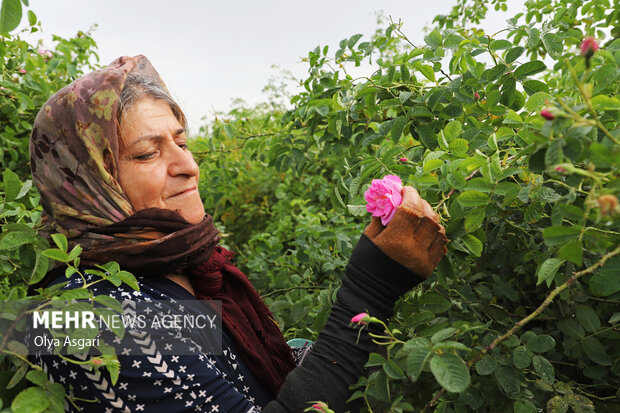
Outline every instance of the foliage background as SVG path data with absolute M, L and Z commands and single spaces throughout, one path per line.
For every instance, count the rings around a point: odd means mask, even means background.
M 472 411 L 555 412 L 616 411 L 620 406 L 620 210 L 617 205 L 620 192 L 619 8 L 617 1 L 527 0 L 526 11 L 508 20 L 506 30 L 487 34 L 480 26 L 488 6 L 502 8 L 503 1 L 459 0 L 449 14 L 437 16 L 422 45 L 413 45 L 401 31 L 402 22 L 384 22 L 374 34 L 343 39 L 335 51 L 325 45 L 307 53 L 308 77 L 301 82 L 302 91 L 290 97 L 290 106 L 277 103 L 278 85 L 270 85 L 274 98 L 256 107 L 239 106 L 203 128 L 191 145 L 201 168 L 201 195 L 225 235 L 224 244 L 237 252 L 236 259 L 271 308 L 286 337 L 316 338 L 326 318 L 348 258 L 367 221 L 362 194 L 373 178 L 395 173 L 419 191 L 438 211 L 450 237 L 449 251 L 432 278 L 401 299 L 383 337 L 381 351 L 368 359 L 369 375 L 360 379 L 353 398 L 362 399 L 366 411 Z M 24 298 L 27 283 L 38 281 L 52 264 L 48 257 L 79 264 L 61 237 L 54 238 L 55 248 L 36 234 L 41 210 L 29 178 L 27 140 L 35 114 L 50 94 L 93 67 L 90 63 L 97 50 L 90 33 L 80 33 L 73 39 L 58 39 L 51 56 L 18 39 L 20 34 L 6 35 L 1 46 L 0 107 L 3 176 L 2 231 L 0 238 L 0 298 Z M 63 399 L 72 402 L 70 391 L 49 382 L 1 329 L 0 392 L 5 411 L 62 411 Z M 602 46 L 587 62 L 578 47 L 586 36 L 595 36 Z M 369 61 L 375 70 L 355 80 L 347 74 L 347 68 Z M 115 357 L 102 352 L 100 361 L 114 377 Z M 2 326 L 16 326 L 17 315 L 7 312 L 0 315 Z M 30 14 L 31 30 L 36 30 L 36 16 Z M 554 119 L 539 116 L 546 107 Z M 41 291 L 44 296 L 57 296 L 59 292 Z

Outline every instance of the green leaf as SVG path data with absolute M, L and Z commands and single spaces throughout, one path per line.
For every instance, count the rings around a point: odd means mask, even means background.
M 429 80 L 434 82 L 436 81 L 435 76 L 435 74 L 433 68 L 427 65 L 422 64 L 419 62 L 415 62 L 415 66 L 423 75 L 425 77 Z
M 558 256 L 564 260 L 570 261 L 580 266 L 583 262 L 583 247 L 580 240 L 576 240 L 568 243 L 558 250 Z
M 411 350 L 407 357 L 406 364 L 407 374 L 411 379 L 414 383 L 417 380 L 422 372 L 425 365 L 430 356 L 433 354 L 430 347 L 418 347 Z
M 430 47 L 434 49 L 439 47 L 442 46 L 442 37 L 438 30 L 433 30 L 432 32 L 427 35 L 424 39 L 425 43 L 429 45 Z
M 15 199 L 19 199 L 26 195 L 32 187 L 32 180 L 29 179 L 25 181 L 21 187 L 21 188 Z
M 537 272 L 537 285 L 541 284 L 544 280 L 549 287 L 555 275 L 560 267 L 565 261 L 557 258 L 548 258 L 542 263 Z
M 604 95 L 597 95 L 592 98 L 591 101 L 593 108 L 597 111 L 614 110 L 620 110 L 620 100 L 617 98 Z
M 363 35 L 364 34 L 356 34 L 349 38 L 349 39 L 347 43 L 347 46 L 352 49 L 359 40 Z
M 562 38 L 554 33 L 546 33 L 542 38 L 543 44 L 545 48 L 551 57 L 556 58 L 560 55 L 563 49 Z
M 437 350 L 438 349 L 454 349 L 458 350 L 471 351 L 471 348 L 470 348 L 463 344 L 462 343 L 450 340 L 445 340 L 447 341 L 442 341 L 438 343 L 433 346 L 433 349 Z
M 47 384 L 48 380 L 48 377 L 46 373 L 40 370 L 30 370 L 26 375 L 26 379 L 39 386 L 43 386 Z
M 599 340 L 594 337 L 587 337 L 582 343 L 582 349 L 591 360 L 596 363 L 603 366 L 609 366 L 613 364 L 613 360 L 607 353 L 604 347 Z
M 494 372 L 495 368 L 495 362 L 491 356 L 485 355 L 478 361 L 475 365 L 476 372 L 480 375 L 488 375 Z
M 404 128 L 408 120 L 407 117 L 403 116 L 398 116 L 394 121 L 392 125 L 391 134 L 392 141 L 396 144 L 399 140 L 402 134 Z
M 467 234 L 461 238 L 461 239 L 466 247 L 473 255 L 477 257 L 481 256 L 483 249 L 483 244 L 479 239 L 474 236 L 470 234 Z
M 366 214 L 367 213 L 366 206 L 364 205 L 357 205 L 347 204 L 346 206 L 350 213 L 355 216 L 362 216 Z
M 12 170 L 6 169 L 4 172 L 3 179 L 5 195 L 5 202 L 10 202 L 15 200 L 20 191 L 22 184 L 19 178 Z
M 545 242 L 548 246 L 552 246 L 561 245 L 574 240 L 578 236 L 581 231 L 581 226 L 552 226 L 544 229 L 543 232 L 543 237 Z
M 607 261 L 603 267 L 598 269 L 589 280 L 589 285 L 594 295 L 605 297 L 620 291 L 620 277 L 617 275 L 620 274 L 620 257 L 614 257 Z
M 514 76 L 518 79 L 523 79 L 529 77 L 546 70 L 546 65 L 541 61 L 534 61 L 528 62 L 518 67 L 514 72 Z
M 444 165 L 446 163 L 441 159 L 425 159 L 423 163 L 423 172 L 430 172 Z
M 59 250 L 57 249 L 47 249 L 42 252 L 42 255 L 49 258 L 56 260 L 56 261 L 65 262 L 65 263 L 69 261 L 69 257 L 67 253 Z
M 546 102 L 553 102 L 553 97 L 545 92 L 536 92 L 531 95 L 528 99 L 525 105 L 526 110 L 530 112 L 538 112 L 541 108 L 547 104 Z
M 507 64 L 508 62 L 508 64 L 513 62 L 521 56 L 525 50 L 526 49 L 520 46 L 516 46 L 518 47 L 514 47 L 507 51 L 507 52 L 504 59 Z
M 22 6 L 19 0 L 3 0 L 0 9 L 0 32 L 8 33 L 16 28 L 19 24 L 21 20 L 22 14 Z
M 449 147 L 450 153 L 451 153 L 456 156 L 465 156 L 469 148 L 469 144 L 467 140 L 461 138 L 457 138 L 449 142 Z
M 4 235 L 0 240 L 0 251 L 8 251 L 13 250 L 23 245 L 28 244 L 34 242 L 34 238 L 32 234 L 26 232 L 18 231 L 11 231 L 3 234 Z
M 585 336 L 585 332 L 582 326 L 573 318 L 563 319 L 558 322 L 558 327 L 562 332 L 568 336 L 576 338 L 581 339 Z
M 34 26 L 36 24 L 37 20 L 36 14 L 31 10 L 28 10 L 27 14 L 29 23 L 30 26 Z
M 461 122 L 455 120 L 448 123 L 445 127 L 443 131 L 445 137 L 448 142 L 460 136 L 462 132 L 462 126 Z
M 448 310 L 451 306 L 451 302 L 439 294 L 430 292 L 423 294 L 418 301 L 421 309 L 430 311 L 436 315 L 440 314 Z
M 555 378 L 554 373 L 554 369 L 551 363 L 547 359 L 543 357 L 538 355 L 534 355 L 532 362 L 534 369 L 539 375 L 543 381 L 550 385 L 554 383 Z
M 440 330 L 431 337 L 431 342 L 433 343 L 437 343 L 442 341 L 448 338 L 453 336 L 457 329 L 452 327 L 451 327 Z
M 99 295 L 94 297 L 95 301 L 102 304 L 107 307 L 119 313 L 122 313 L 123 311 L 121 303 L 116 299 L 110 296 L 104 295 Z
M 60 250 L 64 252 L 67 252 L 68 247 L 68 243 L 65 235 L 61 234 L 52 234 L 51 236 L 53 240 Z
M 479 208 L 474 210 L 473 210 L 468 213 L 465 218 L 464 224 L 465 230 L 469 233 L 476 231 L 482 224 L 484 220 L 485 216 L 485 208 Z
M 463 360 L 458 356 L 451 354 L 445 354 L 439 355 L 435 354 L 430 361 L 430 368 L 436 380 L 442 387 L 451 392 L 459 393 L 463 391 L 469 386 L 471 378 L 470 377 L 469 370 Z
M 523 346 L 517 346 L 513 351 L 513 362 L 516 367 L 520 369 L 523 369 L 529 366 L 532 360 L 533 354 L 530 350 Z
M 27 413 L 37 413 L 42 412 L 47 409 L 50 403 L 44 391 L 38 387 L 31 387 L 24 390 L 17 395 L 11 404 L 11 408 L 14 412 Z
M 119 271 L 116 275 L 118 278 L 134 290 L 139 291 L 139 286 L 137 281 L 133 274 L 130 273 L 126 271 Z
M 388 377 L 394 380 L 400 380 L 405 378 L 405 375 L 400 367 L 391 359 L 389 360 L 388 360 L 383 364 L 383 368 L 385 372 Z
M 550 336 L 546 334 L 541 334 L 532 337 L 527 341 L 526 346 L 528 349 L 535 353 L 544 353 L 552 350 L 555 346 L 555 340 Z
M 464 207 L 473 207 L 486 206 L 489 202 L 489 196 L 482 192 L 473 190 L 469 190 L 463 192 L 459 195 L 457 199 L 460 205 Z
M 601 326 L 601 321 L 596 313 L 591 307 L 583 305 L 579 305 L 576 309 L 576 315 L 577 319 L 587 332 L 596 332 Z
M 489 48 L 492 50 L 501 50 L 510 48 L 513 44 L 509 41 L 504 39 L 497 39 L 499 40 L 495 40 L 490 43 Z

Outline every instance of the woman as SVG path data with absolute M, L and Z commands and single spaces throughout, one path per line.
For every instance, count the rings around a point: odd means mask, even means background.
M 377 350 L 367 335 L 350 326 L 351 317 L 365 311 L 378 318 L 388 318 L 398 297 L 429 276 L 445 252 L 446 234 L 432 208 L 410 187 L 403 188 L 403 202 L 386 228 L 376 217 L 366 228 L 353 253 L 331 314 L 317 341 L 298 367 L 269 311 L 244 275 L 230 263 L 231 253 L 217 245 L 219 240 L 210 215 L 206 215 L 198 193 L 199 169 L 187 148 L 184 117 L 146 57 L 120 58 L 104 69 L 84 76 L 51 97 L 36 118 L 31 140 L 32 177 L 39 189 L 49 231 L 65 233 L 72 243 L 83 246 L 82 261 L 83 266 L 114 261 L 137 276 L 141 292 L 103 282 L 91 287 L 98 294 L 108 294 L 120 300 L 130 294 L 137 299 L 176 300 L 221 300 L 223 315 L 222 355 L 212 356 L 197 350 L 209 344 L 199 331 L 186 331 L 176 343 L 180 356 L 160 354 L 159 358 L 133 353 L 122 345 L 145 333 L 131 331 L 115 343 L 121 367 L 118 383 L 112 386 L 104 371 L 94 372 L 52 359 L 40 359 L 52 380 L 60 381 L 78 398 L 98 401 L 78 404 L 86 411 L 96 412 L 161 410 L 167 412 L 195 411 L 244 412 L 250 411 L 299 412 L 310 406 L 312 401 L 323 400 L 337 412 L 345 411 L 350 387 L 362 374 L 369 352 Z M 81 277 L 72 276 L 64 289 L 82 286 Z M 51 272 L 46 279 L 50 282 L 65 281 L 64 274 Z

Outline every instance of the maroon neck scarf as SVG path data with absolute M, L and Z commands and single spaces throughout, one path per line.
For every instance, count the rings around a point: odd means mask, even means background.
M 144 276 L 159 276 L 172 273 L 181 273 L 189 276 L 199 299 L 221 300 L 223 304 L 223 320 L 248 367 L 274 395 L 278 393 L 287 373 L 295 367 L 289 348 L 271 314 L 243 273 L 230 263 L 231 253 L 218 246 L 218 234 L 209 215 L 199 224 L 190 224 L 175 211 L 152 208 L 135 212 L 118 182 L 117 168 L 119 156 L 118 129 L 115 121 L 119 98 L 127 74 L 136 72 L 156 79 L 166 89 L 154 68 L 144 56 L 118 58 L 106 68 L 83 76 L 51 97 L 38 114 L 34 124 L 30 144 L 31 164 L 33 179 L 41 194 L 41 203 L 44 209 L 43 220 L 47 233 L 59 232 L 66 235 L 71 245 L 80 244 L 84 250 L 81 257 L 84 265 L 101 264 L 112 260 L 119 263 L 122 268 Z

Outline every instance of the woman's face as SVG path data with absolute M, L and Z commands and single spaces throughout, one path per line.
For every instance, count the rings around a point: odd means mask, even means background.
M 187 147 L 185 130 L 173 114 L 167 103 L 162 100 L 145 97 L 136 102 L 125 114 L 122 123 L 123 138 L 120 147 L 119 181 L 123 190 L 136 211 L 153 207 L 178 211 L 189 223 L 198 223 L 203 219 L 205 212 L 198 191 L 199 169 Z

